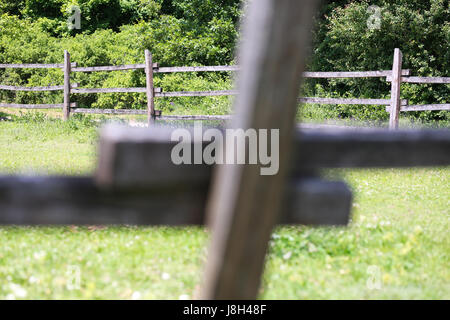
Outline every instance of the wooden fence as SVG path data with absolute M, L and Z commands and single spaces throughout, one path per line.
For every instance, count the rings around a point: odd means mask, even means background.
M 448 165 L 450 161 L 450 130 L 414 130 L 390 132 L 383 130 L 361 130 L 327 132 L 296 132 L 291 117 L 295 112 L 302 67 L 307 49 L 307 41 L 316 1 L 284 1 L 268 0 L 249 7 L 243 27 L 246 40 L 239 53 L 243 64 L 235 108 L 243 117 L 233 119 L 232 128 L 280 128 L 284 134 L 280 135 L 279 175 L 260 175 L 259 169 L 264 165 L 219 165 L 213 171 L 210 165 L 176 165 L 172 160 L 171 151 L 177 142 L 171 139 L 174 129 L 155 126 L 146 129 L 108 127 L 103 129 L 100 138 L 98 165 L 95 177 L 0 177 L 0 224 L 27 225 L 58 224 L 138 224 L 187 225 L 207 222 L 211 230 L 209 252 L 199 298 L 224 300 L 235 299 L 244 300 L 255 299 L 260 291 L 261 277 L 272 231 L 277 223 L 324 225 L 342 225 L 349 222 L 352 197 L 350 189 L 341 182 L 331 182 L 313 176 L 316 169 L 327 167 L 416 166 Z M 400 108 L 398 78 L 403 77 L 398 58 L 392 82 L 395 90 L 396 107 Z M 151 88 L 153 70 L 150 58 L 146 60 L 147 88 Z M 203 147 L 204 139 L 195 135 L 190 147 Z M 268 61 L 273 62 L 267 70 L 255 70 L 255 66 L 262 65 Z M 65 95 L 65 110 L 70 112 L 70 102 Z M 154 113 L 152 102 L 149 98 L 148 109 Z M 286 37 L 287 32 L 296 31 L 295 36 Z M 260 113 L 277 117 L 260 117 Z M 290 164 L 295 164 L 294 171 L 289 170 Z M 151 99 L 154 90 L 147 90 Z M 66 81 L 65 88 L 70 90 L 70 84 Z M 289 69 L 293 72 L 278 72 Z M 65 66 L 70 66 L 68 58 Z
M 210 66 L 188 67 L 159 67 L 159 63 L 153 63 L 152 56 L 149 50 L 145 50 L 145 64 L 139 64 L 112 66 L 84 67 L 77 67 L 77 63 L 71 63 L 69 52 L 64 51 L 64 64 L 0 64 L 0 68 L 58 68 L 64 70 L 64 85 L 36 87 L 27 87 L 0 85 L 0 90 L 43 92 L 41 91 L 64 91 L 64 102 L 60 104 L 18 104 L 0 103 L 0 107 L 24 108 L 29 109 L 62 108 L 65 121 L 70 117 L 70 113 L 111 114 L 147 114 L 149 123 L 153 122 L 156 117 L 161 117 L 161 111 L 155 109 L 154 98 L 177 97 L 223 96 L 238 94 L 236 90 L 190 91 L 163 92 L 162 88 L 154 88 L 153 83 L 153 75 L 158 73 L 193 72 L 233 72 L 239 70 L 239 66 Z M 386 111 L 390 113 L 390 128 L 394 129 L 398 128 L 399 112 L 410 111 L 441 110 L 450 110 L 450 104 L 409 105 L 407 99 L 400 99 L 400 91 L 401 83 L 450 84 L 450 77 L 416 77 L 410 76 L 410 70 L 402 68 L 402 52 L 398 49 L 394 50 L 393 70 L 369 71 L 332 72 L 303 72 L 303 78 L 365 78 L 380 77 L 391 83 L 391 99 L 326 98 L 312 97 L 300 97 L 298 101 L 302 103 L 323 104 L 376 105 L 386 106 Z M 146 87 L 130 88 L 80 88 L 77 83 L 71 83 L 70 76 L 72 72 L 98 72 L 131 70 L 144 69 L 146 74 Z M 79 108 L 76 102 L 70 102 L 70 94 L 115 93 L 128 93 L 126 92 L 147 93 L 147 110 L 125 109 L 103 109 Z M 174 119 L 204 119 L 215 118 L 214 116 L 166 116 L 163 118 Z M 227 118 L 222 116 L 217 118 Z

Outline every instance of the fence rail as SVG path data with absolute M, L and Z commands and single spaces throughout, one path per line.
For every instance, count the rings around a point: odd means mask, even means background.
M 33 92 L 40 91 L 60 91 L 64 90 L 64 86 L 63 85 L 55 86 L 32 87 L 11 86 L 5 85 L 0 85 L 0 90 L 19 91 L 35 91 Z
M 149 123 L 153 121 L 155 117 L 161 117 L 161 111 L 154 110 L 154 99 L 172 97 L 197 97 L 237 95 L 237 90 L 188 91 L 170 92 L 163 92 L 163 88 L 154 88 L 153 83 L 153 75 L 157 73 L 196 72 L 232 72 L 239 71 L 239 66 L 204 66 L 182 67 L 160 67 L 158 63 L 153 63 L 151 53 L 146 49 L 145 54 L 145 64 L 137 64 L 109 66 L 77 67 L 77 63 L 70 62 L 70 54 L 65 50 L 65 62 L 61 64 L 0 64 L 0 68 L 58 68 L 64 70 L 64 85 L 32 87 L 0 85 L 0 90 L 40 92 L 45 91 L 64 91 L 64 104 L 16 104 L 0 103 L 0 107 L 24 108 L 28 109 L 63 108 L 64 120 L 69 117 L 71 113 L 109 114 L 147 114 Z M 386 111 L 390 113 L 390 128 L 398 128 L 398 112 L 445 110 L 450 110 L 450 104 L 409 105 L 408 99 L 400 99 L 400 83 L 435 84 L 450 84 L 450 77 L 421 77 L 411 76 L 410 70 L 401 68 L 402 55 L 400 50 L 396 49 L 394 53 L 393 70 L 367 71 L 319 72 L 303 72 L 303 78 L 371 78 L 375 77 L 382 78 L 391 83 L 391 99 L 328 98 L 312 97 L 301 97 L 297 100 L 302 103 L 325 104 L 372 105 L 387 106 Z M 137 70 L 142 68 L 146 73 L 146 87 L 130 88 L 80 88 L 77 83 L 70 83 L 70 72 L 101 72 L 131 70 Z M 92 94 L 95 93 L 147 93 L 147 110 L 138 110 L 134 109 L 128 110 L 79 108 L 76 103 L 70 103 L 70 94 Z M 173 119 L 201 118 L 210 119 L 214 118 L 225 119 L 229 116 L 220 117 L 216 116 L 164 116 L 164 118 Z
M 401 81 L 405 83 L 427 84 L 450 84 L 450 77 L 402 77 Z M 388 76 L 386 79 L 387 82 L 391 82 L 392 80 L 391 76 Z
M 325 98 L 307 97 L 299 98 L 299 102 L 304 103 L 327 104 L 338 104 L 359 105 L 390 105 L 391 101 L 390 99 L 366 99 L 344 98 Z M 402 98 L 401 103 L 404 106 L 408 105 L 408 100 Z
M 145 64 L 134 64 L 130 65 L 109 66 L 86 67 L 80 67 L 72 68 L 71 72 L 92 72 L 111 71 L 132 70 L 141 69 L 145 69 Z M 153 67 L 154 68 L 158 68 L 158 64 L 154 62 Z
M 59 69 L 64 69 L 64 64 L 0 64 L 0 69 L 15 68 L 27 68 L 46 69 L 56 68 Z M 76 67 L 77 65 L 77 63 L 73 63 L 72 62 L 71 67 Z
M 428 105 L 410 105 L 402 106 L 400 110 L 400 111 L 404 112 L 413 111 L 433 111 L 446 110 L 450 110 L 450 104 L 430 104 Z M 390 111 L 390 107 L 387 107 L 386 110 L 388 112 Z
M 16 104 L 4 103 L 0 103 L 0 107 L 10 108 L 29 109 L 60 109 L 65 105 L 63 104 Z M 77 103 L 71 103 L 70 106 L 75 108 L 77 105 Z
M 72 89 L 70 93 L 88 94 L 97 93 L 144 93 L 146 92 L 146 88 L 142 87 L 142 88 L 138 87 L 136 88 L 84 88 Z M 157 93 L 161 92 L 161 88 L 154 88 L 154 92 Z
M 304 78 L 358 78 L 381 77 L 387 77 L 391 75 L 393 71 L 387 70 L 380 71 L 361 71 L 339 72 L 304 72 L 303 75 Z M 401 71 L 403 76 L 409 76 L 410 72 L 410 69 L 405 69 Z

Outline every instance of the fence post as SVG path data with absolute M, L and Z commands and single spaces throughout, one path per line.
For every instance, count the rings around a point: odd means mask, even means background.
M 400 90 L 402 78 L 402 54 L 399 48 L 395 48 L 394 53 L 392 74 L 391 85 L 391 95 L 390 112 L 390 116 L 389 127 L 392 131 L 398 129 L 399 119 L 399 114 L 401 106 L 400 94 Z
M 153 123 L 154 123 L 155 118 L 154 99 L 154 95 L 153 72 L 153 66 L 152 55 L 149 50 L 145 49 L 145 61 L 146 83 L 147 106 L 148 110 L 148 123 L 149 125 Z
M 63 118 L 65 121 L 69 119 L 70 115 L 70 76 L 71 68 L 70 55 L 69 53 L 66 49 L 64 52 L 64 95 L 63 114 Z

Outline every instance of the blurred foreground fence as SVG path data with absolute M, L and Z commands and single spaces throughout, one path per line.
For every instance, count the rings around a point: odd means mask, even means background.
M 139 64 L 112 66 L 84 67 L 77 67 L 77 63 L 71 63 L 69 53 L 64 51 L 64 64 L 0 64 L 0 68 L 58 68 L 64 70 L 64 85 L 37 87 L 27 87 L 0 85 L 0 90 L 23 91 L 32 91 L 36 92 L 49 91 L 64 91 L 64 102 L 60 104 L 22 104 L 0 103 L 0 107 L 34 109 L 61 108 L 65 119 L 68 119 L 71 113 L 138 115 L 147 114 L 149 123 L 162 115 L 161 110 L 155 110 L 154 98 L 177 97 L 224 96 L 237 94 L 237 90 L 193 91 L 163 92 L 162 88 L 154 88 L 153 83 L 153 75 L 158 73 L 193 72 L 233 72 L 239 70 L 239 66 L 208 66 L 186 67 L 159 67 L 159 63 L 153 63 L 151 53 L 145 49 L 145 64 Z M 407 99 L 400 99 L 400 89 L 401 83 L 432 84 L 450 84 L 450 77 L 416 77 L 410 76 L 410 70 L 402 68 L 402 54 L 399 49 L 394 49 L 393 70 L 369 71 L 329 72 L 304 72 L 302 77 L 307 78 L 384 78 L 391 83 L 391 99 L 328 98 L 312 97 L 300 97 L 298 101 L 302 103 L 319 104 L 379 105 L 386 106 L 386 111 L 390 113 L 390 129 L 398 129 L 399 112 L 438 110 L 450 110 L 450 104 L 409 105 Z M 128 88 L 80 88 L 77 83 L 71 83 L 70 76 L 72 72 L 97 72 L 131 70 L 144 69 L 146 74 L 146 87 Z M 105 109 L 79 108 L 76 102 L 70 102 L 70 94 L 115 93 L 132 93 L 146 93 L 147 99 L 147 109 Z M 227 118 L 227 116 L 183 116 L 171 115 L 163 118 L 182 119 L 220 119 Z

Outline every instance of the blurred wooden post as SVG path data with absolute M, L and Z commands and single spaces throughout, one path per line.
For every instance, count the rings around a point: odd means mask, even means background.
M 147 106 L 148 110 L 148 123 L 149 125 L 153 123 L 154 123 L 155 116 L 154 101 L 154 96 L 153 73 L 153 66 L 152 55 L 149 50 L 145 49 L 145 61 L 146 83 Z
M 389 127 L 392 131 L 398 129 L 399 119 L 399 114 L 401 106 L 400 93 L 402 77 L 402 54 L 399 48 L 395 48 L 394 53 L 392 74 L 391 89 L 390 119 L 389 123 Z
M 71 69 L 70 54 L 66 49 L 64 52 L 64 93 L 63 114 L 63 118 L 65 121 L 69 119 L 70 115 L 70 88 L 71 90 L 70 81 L 70 75 Z
M 265 257 L 272 230 L 279 217 L 286 178 L 288 171 L 291 145 L 294 135 L 293 131 L 300 83 L 311 30 L 311 26 L 316 0 L 262 0 L 252 2 L 244 26 L 243 42 L 241 43 L 239 60 L 241 67 L 237 82 L 239 91 L 235 104 L 236 115 L 233 119 L 232 127 L 236 129 L 267 129 L 271 135 L 270 129 L 279 129 L 279 172 L 274 175 L 261 175 L 261 165 L 242 165 L 232 164 L 220 165 L 216 169 L 207 211 L 210 226 L 212 230 L 212 240 L 206 267 L 204 283 L 200 298 L 205 299 L 253 299 L 257 297 L 264 265 Z M 246 155 L 250 149 L 247 143 Z

